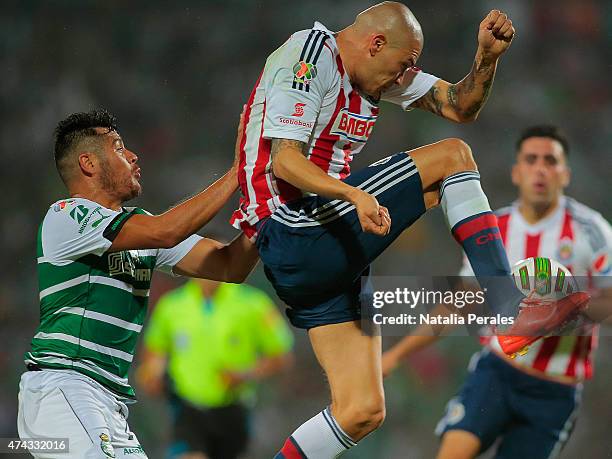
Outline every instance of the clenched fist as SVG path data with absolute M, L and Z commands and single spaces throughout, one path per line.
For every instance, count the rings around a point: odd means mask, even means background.
M 479 25 L 478 42 L 484 52 L 494 57 L 498 57 L 507 50 L 511 43 L 515 34 L 515 30 L 511 21 L 506 14 L 498 10 L 492 10 Z

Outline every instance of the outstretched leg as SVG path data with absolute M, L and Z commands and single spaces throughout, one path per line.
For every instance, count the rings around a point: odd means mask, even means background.
M 384 419 L 385 413 L 381 366 L 381 337 L 363 334 L 357 321 L 315 327 L 309 330 L 309 335 L 313 349 L 319 362 L 327 375 L 331 391 L 331 405 L 298 428 L 285 443 L 277 458 L 314 458 L 321 459 L 334 458 L 354 445 L 361 439 L 381 425 Z
M 439 188 L 441 206 L 454 237 L 461 244 L 482 287 L 486 288 L 488 300 L 494 312 L 506 315 L 515 316 L 523 296 L 515 287 L 510 275 L 510 268 L 501 237 L 496 218 L 480 185 L 480 177 L 470 147 L 460 139 L 450 138 L 409 152 L 419 171 L 423 188 L 426 193 Z M 425 204 L 429 206 L 436 203 L 430 201 Z

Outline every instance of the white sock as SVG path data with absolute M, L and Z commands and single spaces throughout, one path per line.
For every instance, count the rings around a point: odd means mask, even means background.
M 441 206 L 449 226 L 451 230 L 460 222 L 471 216 L 486 212 L 492 212 L 487 198 L 481 187 L 480 180 L 480 174 L 476 171 L 467 171 L 458 173 L 446 178 L 442 183 L 440 187 L 441 197 Z
M 342 429 L 333 417 L 329 407 L 324 410 L 300 426 L 291 436 L 294 441 L 305 455 L 310 459 L 331 459 L 335 458 L 356 444 Z

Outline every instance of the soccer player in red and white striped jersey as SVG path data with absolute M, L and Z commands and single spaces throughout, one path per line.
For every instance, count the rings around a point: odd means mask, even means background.
M 593 354 L 598 333 L 595 326 L 578 329 L 574 335 L 552 336 L 534 343 L 527 354 L 511 359 L 502 352 L 496 336 L 482 336 L 481 341 L 486 348 L 471 363 L 472 372 L 459 395 L 451 401 L 446 415 L 437 428 L 443 439 L 438 459 L 469 459 L 484 451 L 499 437 L 503 437 L 498 450 L 499 457 L 528 457 L 532 459 L 555 457 L 565 444 L 574 422 L 576 408 L 579 402 L 582 382 L 593 375 Z M 606 317 L 612 303 L 612 282 L 610 260 L 612 253 L 612 228 L 601 214 L 562 194 L 570 179 L 570 171 L 566 161 L 569 149 L 566 138 L 554 126 L 535 126 L 525 130 L 518 140 L 516 162 L 512 169 L 512 180 L 520 193 L 516 202 L 496 212 L 501 235 L 509 260 L 513 264 L 525 258 L 541 256 L 555 259 L 565 265 L 574 275 L 588 278 L 594 293 L 586 314 L 598 321 Z M 383 355 L 383 372 L 388 375 L 409 354 L 435 341 L 437 336 L 408 336 Z M 460 274 L 464 276 L 474 276 L 467 258 Z M 483 386 L 483 398 L 478 397 L 477 386 Z M 548 413 L 544 418 L 537 413 Z
M 447 139 L 406 152 L 397 153 L 358 171 L 350 171 L 350 162 L 368 140 L 377 117 L 380 101 L 390 101 L 405 110 L 419 108 L 456 122 L 474 121 L 487 99 L 500 57 L 510 46 L 515 30 L 506 14 L 493 9 L 479 24 L 476 55 L 470 72 L 460 81 L 453 84 L 418 70 L 415 66 L 423 47 L 423 33 L 417 20 L 404 4 L 384 1 L 359 14 L 354 23 L 335 34 L 318 22 L 310 29 L 295 33 L 269 57 L 248 101 L 239 172 L 242 200 L 231 221 L 256 243 L 266 274 L 281 299 L 290 307 L 286 312 L 293 325 L 307 330 L 315 353 L 329 380 L 333 403 L 293 432 L 279 453 L 278 458 L 332 458 L 350 448 L 380 425 L 384 417 L 384 396 L 380 368 L 381 336 L 365 336 L 361 328 L 360 292 L 371 263 L 405 230 L 429 209 L 440 204 L 453 234 L 466 253 L 480 282 L 493 277 L 501 278 L 506 295 L 499 295 L 500 285 L 487 289 L 494 312 L 517 317 L 515 324 L 525 324 L 522 303 L 524 296 L 515 289 L 496 220 L 480 185 L 480 178 L 470 147 L 459 139 Z M 552 314 L 545 327 L 555 329 L 564 314 Z

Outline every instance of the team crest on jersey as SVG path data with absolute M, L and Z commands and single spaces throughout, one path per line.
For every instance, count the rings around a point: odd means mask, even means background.
M 110 441 L 110 439 L 108 435 L 104 433 L 103 433 L 98 436 L 101 440 L 100 446 L 105 456 L 110 458 L 114 458 L 116 457 L 113 446 L 112 445 Z
M 317 68 L 315 64 L 309 63 L 304 61 L 300 61 L 293 66 L 294 80 L 295 83 L 301 83 L 307 85 L 317 76 Z
M 354 142 L 361 142 L 365 143 L 368 139 L 376 122 L 377 116 L 373 115 L 365 115 L 349 112 L 346 107 L 340 110 L 333 124 L 330 134 L 340 136 L 347 140 Z
M 558 256 L 559 260 L 565 261 L 565 262 L 571 258 L 573 254 L 573 241 L 568 238 L 564 238 L 560 240 L 558 250 Z

